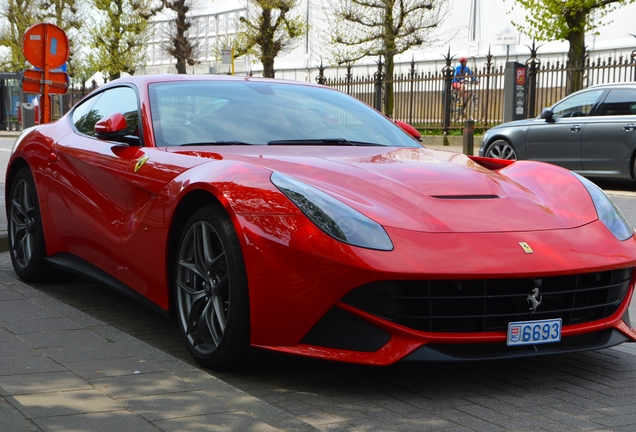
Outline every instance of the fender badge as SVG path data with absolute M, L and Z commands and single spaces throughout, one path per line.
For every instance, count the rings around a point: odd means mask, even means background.
M 533 250 L 529 245 L 528 243 L 524 242 L 519 242 L 519 244 L 521 247 L 526 253 L 527 254 L 533 254 Z
M 135 173 L 146 163 L 149 158 L 149 156 L 144 156 L 138 160 L 135 165 L 134 170 Z

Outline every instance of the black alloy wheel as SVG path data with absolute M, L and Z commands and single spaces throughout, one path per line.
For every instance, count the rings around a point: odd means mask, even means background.
M 10 254 L 14 270 L 21 279 L 28 282 L 39 282 L 47 279 L 53 274 L 52 270 L 44 260 L 46 253 L 45 243 L 41 217 L 37 194 L 33 178 L 29 169 L 25 167 L 18 171 L 12 182 L 8 210 L 8 227 Z
M 514 148 L 508 141 L 501 139 L 495 141 L 489 145 L 486 151 L 486 157 L 502 159 L 511 160 L 517 160 L 517 155 Z
M 250 329 L 248 288 L 244 262 L 239 241 L 231 220 L 223 208 L 210 205 L 195 212 L 186 225 L 179 246 L 176 265 L 174 289 L 178 323 L 185 338 L 188 349 L 197 362 L 205 367 L 223 370 L 241 367 L 250 358 Z

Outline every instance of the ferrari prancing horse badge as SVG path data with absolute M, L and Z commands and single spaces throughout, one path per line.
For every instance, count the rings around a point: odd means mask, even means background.
M 135 173 L 146 163 L 149 158 L 149 156 L 143 156 L 137 161 L 135 167 L 134 166 L 134 171 Z
M 527 254 L 533 254 L 533 250 L 529 245 L 528 243 L 524 242 L 519 242 L 519 244 L 526 253 Z

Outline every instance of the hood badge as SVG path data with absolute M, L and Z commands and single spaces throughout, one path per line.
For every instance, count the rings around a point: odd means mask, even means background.
M 530 295 L 527 296 L 526 301 L 533 306 L 528 309 L 534 314 L 542 301 L 542 295 L 540 295 L 540 288 L 542 284 L 542 279 L 533 279 L 533 283 L 535 287 L 533 289 Z
M 524 242 L 519 242 L 519 244 L 526 254 L 533 254 L 533 250 L 528 243 Z
M 134 168 L 134 173 L 135 173 L 148 161 L 149 157 L 150 156 L 144 156 L 137 160 L 137 161 Z

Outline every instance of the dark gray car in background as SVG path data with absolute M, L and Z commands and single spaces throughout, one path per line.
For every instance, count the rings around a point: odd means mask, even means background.
M 538 118 L 510 122 L 491 128 L 484 135 L 478 155 L 506 159 L 523 159 L 543 161 L 564 167 L 589 177 L 635 178 L 636 128 L 636 83 L 616 83 L 590 87 L 570 95 L 549 108 L 544 109 Z

